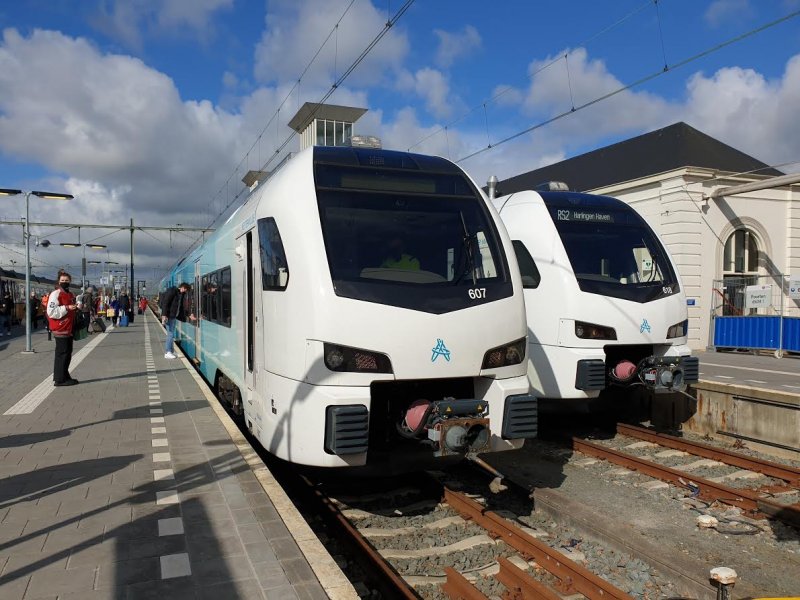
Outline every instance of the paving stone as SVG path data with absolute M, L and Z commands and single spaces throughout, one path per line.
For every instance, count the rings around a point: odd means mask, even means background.
M 0 439 L 14 447 L 0 448 L 0 600 L 33 600 L 109 600 L 225 598 L 320 598 L 321 588 L 263 489 L 197 386 L 197 377 L 180 365 L 161 359 L 159 330 L 151 323 L 149 348 L 141 347 L 144 328 L 138 323 L 118 333 L 126 337 L 107 336 L 95 364 L 82 363 L 75 373 L 85 384 L 78 390 L 57 390 L 36 409 L 34 415 L 0 420 Z M 49 375 L 49 364 L 19 374 L 20 398 Z M 0 364 L 0 382 L 9 363 Z
M 57 570 L 47 569 L 34 572 L 31 577 L 30 583 L 26 592 L 26 596 L 33 597 L 72 592 L 81 592 L 93 590 L 97 568 L 92 566 L 66 570 Z

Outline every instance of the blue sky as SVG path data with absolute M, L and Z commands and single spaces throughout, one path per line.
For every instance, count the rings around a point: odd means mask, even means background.
M 315 0 L 32 0 L 0 4 L 0 187 L 67 191 L 77 196 L 70 204 L 31 203 L 31 221 L 113 223 L 207 225 L 240 190 L 243 171 L 260 167 L 291 132 L 286 125 L 302 102 L 318 100 L 403 4 L 403 0 L 354 0 Z M 355 132 L 381 136 L 385 147 L 439 154 L 458 160 L 549 118 L 687 58 L 800 9 L 800 0 L 543 0 L 538 2 L 462 0 L 416 0 L 328 102 L 369 108 Z M 492 173 L 501 179 L 682 120 L 766 162 L 796 172 L 800 158 L 800 18 L 794 18 L 590 107 L 460 163 L 481 184 Z M 191 241 L 185 234 L 137 234 L 137 266 L 167 267 Z M 0 266 L 20 257 L 19 230 L 0 226 Z M 52 248 L 33 255 L 42 272 L 77 261 L 67 250 Z M 127 263 L 127 234 L 107 235 L 107 259 Z M 22 201 L 3 199 L 0 217 L 14 220 L 25 210 Z M 52 241 L 73 241 L 77 232 L 52 229 L 33 232 Z M 297 79 L 344 13 L 339 25 L 297 86 Z M 88 241 L 106 232 L 83 230 L 82 239 Z M 284 108 L 258 138 L 284 98 Z

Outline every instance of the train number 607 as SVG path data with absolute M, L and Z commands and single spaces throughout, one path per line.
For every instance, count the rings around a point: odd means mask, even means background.
M 481 299 L 486 298 L 486 288 L 475 288 L 473 289 L 469 289 L 468 292 L 469 297 L 474 300 L 477 299 Z

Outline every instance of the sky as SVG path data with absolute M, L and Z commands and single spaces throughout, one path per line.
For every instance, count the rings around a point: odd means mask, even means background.
M 317 102 L 333 89 L 328 103 L 369 109 L 354 126 L 355 133 L 380 136 L 384 148 L 440 155 L 457 162 L 481 185 L 493 174 L 502 179 L 681 121 L 784 171 L 800 171 L 800 15 L 748 36 L 757 28 L 800 11 L 800 0 L 540 0 L 536 2 L 463 0 L 376 0 L 21 0 L 0 3 L 0 187 L 74 194 L 70 202 L 30 198 L 30 222 L 151 226 L 162 227 L 209 227 L 243 198 L 241 179 L 248 170 L 274 167 L 286 152 L 299 150 L 299 141 L 287 124 L 304 102 Z M 32 228 L 32 241 L 50 240 L 50 247 L 32 246 L 33 273 L 52 277 L 61 266 L 80 276 L 81 259 L 130 263 L 130 232 L 81 227 L 80 241 L 107 245 L 106 249 L 66 249 L 57 244 L 78 241 L 79 230 L 53 226 Z M 136 278 L 150 282 L 181 257 L 197 235 L 186 231 L 135 231 Z M 24 269 L 24 248 L 20 225 L 0 225 L 0 267 Z M 18 221 L 25 213 L 24 197 L 0 197 L 0 220 Z M 389 23 L 394 23 L 360 61 L 356 61 Z M 95 282 L 102 266 L 89 265 L 87 277 Z

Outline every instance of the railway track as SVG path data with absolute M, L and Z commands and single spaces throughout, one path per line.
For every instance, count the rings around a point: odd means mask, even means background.
M 737 507 L 754 517 L 776 519 L 800 529 L 800 469 L 760 459 L 713 446 L 651 431 L 645 428 L 622 424 L 617 424 L 617 434 L 637 441 L 619 450 L 606 444 L 577 437 L 571 437 L 572 449 L 690 490 L 703 500 L 720 502 Z M 699 468 L 711 469 L 726 465 L 739 470 L 715 477 L 700 477 L 695 471 Z M 735 487 L 725 482 L 759 480 L 757 487 Z M 686 463 L 684 457 L 694 457 L 702 460 Z M 665 461 L 679 461 L 670 467 Z
M 338 539 L 347 539 L 350 546 L 359 552 L 362 570 L 380 580 L 372 583 L 385 598 L 456 598 L 468 600 L 492 597 L 555 599 L 578 593 L 590 599 L 628 599 L 634 596 L 603 578 L 581 563 L 581 553 L 562 548 L 545 530 L 526 526 L 516 513 L 530 514 L 530 501 L 526 495 L 527 508 L 520 511 L 504 510 L 509 503 L 501 499 L 488 499 L 479 494 L 472 494 L 431 478 L 422 485 L 417 483 L 375 492 L 344 490 L 307 481 L 306 499 L 312 494 Z M 659 589 L 654 583 L 646 593 L 635 593 L 639 597 L 656 597 L 675 594 L 671 588 Z

